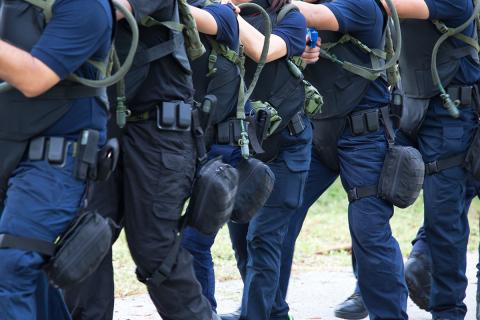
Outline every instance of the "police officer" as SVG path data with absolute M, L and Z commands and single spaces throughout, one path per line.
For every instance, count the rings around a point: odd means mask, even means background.
M 409 295 L 414 303 L 420 308 L 429 311 L 430 309 L 430 298 L 432 282 L 432 268 L 431 255 L 424 226 L 421 226 L 419 229 L 415 238 L 412 242 L 413 247 L 405 266 L 405 274 L 407 285 L 409 289 Z M 480 191 L 478 181 L 473 181 L 468 184 L 466 195 L 467 206 L 470 207 L 471 200 L 478 195 Z M 479 265 L 477 265 L 477 269 L 479 269 Z M 477 303 L 478 301 L 478 293 L 477 295 Z M 478 306 L 477 308 L 477 315 L 478 313 Z
M 123 2 L 130 7 L 140 25 L 140 48 L 135 59 L 134 67 L 126 77 L 127 104 L 131 112 L 122 136 L 123 157 L 119 167 L 124 184 L 118 185 L 116 180 L 111 180 L 109 184 L 99 187 L 103 189 L 110 188 L 108 193 L 96 192 L 98 199 L 95 203 L 110 203 L 113 208 L 123 211 L 126 236 L 131 254 L 136 265 L 138 279 L 146 284 L 149 294 L 162 319 L 212 319 L 212 309 L 206 298 L 202 295 L 200 285 L 195 277 L 190 254 L 180 246 L 179 221 L 184 204 L 190 194 L 196 166 L 196 150 L 191 128 L 191 112 L 193 101 L 193 90 L 190 65 L 186 53 L 183 36 L 180 32 L 168 28 L 163 22 L 168 21 L 179 23 L 179 1 L 160 1 L 130 0 Z M 67 293 L 75 319 L 112 319 L 113 286 L 109 284 L 103 296 L 109 303 L 102 306 L 102 300 L 96 301 L 96 294 L 99 290 L 98 285 L 103 277 L 108 277 L 108 282 L 112 283 L 111 259 L 106 259 L 103 273 L 96 274 L 81 285 L 80 290 L 73 288 Z M 129 29 L 122 21 L 119 25 L 116 44 L 118 52 L 122 52 L 131 37 Z M 118 193 L 110 198 L 113 190 Z M 108 210 L 113 216 L 117 213 Z
M 192 1 L 192 14 L 196 20 L 197 26 L 201 34 L 201 39 L 208 52 L 192 63 L 193 79 L 195 90 L 195 101 L 203 101 L 206 95 L 214 95 L 217 101 L 216 105 L 209 116 L 211 124 L 207 136 L 210 158 L 221 156 L 224 162 L 236 166 L 242 158 L 237 138 L 230 136 L 230 125 L 238 124 L 240 120 L 236 119 L 237 104 L 243 102 L 239 100 L 241 90 L 245 89 L 241 85 L 239 46 L 239 30 L 235 10 L 232 5 L 214 4 L 205 5 L 205 1 Z M 183 231 L 182 244 L 192 255 L 194 259 L 194 267 L 197 278 L 201 285 L 204 296 L 208 299 L 214 310 L 216 310 L 217 304 L 215 297 L 215 276 L 211 249 L 217 234 L 209 235 L 204 234 L 192 227 L 188 227 Z
M 287 231 L 290 218 L 296 209 L 300 206 L 310 160 L 311 140 L 311 128 L 303 113 L 304 97 L 303 77 L 299 73 L 294 73 L 289 65 L 288 58 L 301 55 L 305 47 L 305 20 L 297 10 L 285 12 L 284 18 L 278 18 L 287 1 L 252 1 L 265 9 L 269 14 L 273 23 L 273 28 L 267 62 L 251 99 L 264 105 L 267 101 L 282 118 L 280 125 L 262 144 L 267 153 L 260 157 L 265 160 L 275 175 L 275 183 L 273 191 L 266 204 L 249 224 L 229 224 L 234 249 L 237 257 L 246 256 L 248 261 L 245 265 L 241 265 L 241 260 L 237 260 L 240 272 L 244 281 L 244 287 L 241 311 L 241 319 L 288 319 L 288 308 L 278 313 L 274 310 L 275 296 L 279 290 L 278 283 L 280 274 L 281 252 L 282 244 Z M 246 64 L 246 83 L 248 84 L 255 70 L 255 61 L 259 60 L 263 38 L 262 18 L 255 12 L 245 8 L 239 18 L 241 40 L 245 47 L 245 52 L 249 58 Z
M 101 73 L 86 60 L 105 63 L 111 45 L 112 27 L 112 10 L 108 1 L 56 0 L 53 5 L 42 10 L 33 1 L 5 0 L 0 3 L 0 78 L 14 86 L 14 90 L 0 94 L 1 134 L 0 158 L 2 185 L 8 179 L 3 212 L 0 221 L 0 289 L 2 293 L 0 299 L 1 318 L 6 320 L 23 319 L 71 319 L 59 291 L 48 284 L 48 279 L 41 267 L 47 262 L 45 252 L 36 249 L 54 242 L 65 230 L 78 213 L 86 187 L 86 181 L 78 180 L 73 174 L 74 168 L 73 147 L 85 129 L 91 129 L 100 133 L 100 144 L 105 143 L 107 114 L 106 105 L 103 100 L 104 90 L 88 88 L 65 79 L 72 73 L 90 79 L 98 79 Z
M 314 137 L 315 155 L 318 159 L 310 169 L 314 174 L 320 167 L 324 171 L 332 171 L 327 176 L 333 180 L 336 174 L 335 170 L 339 170 L 343 185 L 349 195 L 349 224 L 358 274 L 358 283 L 371 319 L 407 319 L 406 308 L 407 292 L 403 276 L 403 266 L 401 252 L 389 226 L 389 220 L 393 213 L 392 204 L 376 197 L 375 193 L 364 192 L 371 186 L 378 183 L 387 147 L 384 126 L 377 124 L 385 123 L 389 120 L 387 115 L 379 110 L 389 104 L 390 98 L 386 82 L 383 77 L 369 79 L 349 72 L 325 57 L 305 70 L 306 76 L 325 98 L 325 106 L 322 114 L 313 121 L 315 130 Z M 370 55 L 348 40 L 346 45 L 338 41 L 347 34 L 369 47 L 383 50 L 384 42 L 384 32 L 387 16 L 382 5 L 374 0 L 356 1 L 340 0 L 317 5 L 302 3 L 296 3 L 307 19 L 309 25 L 318 29 L 323 43 L 337 43 L 332 51 L 336 58 L 371 67 L 379 60 Z M 368 124 L 363 127 L 364 120 Z
M 474 3 L 469 0 L 417 0 L 408 2 L 394 1 L 400 16 L 411 20 L 403 20 L 402 27 L 404 41 L 400 67 L 404 97 L 404 114 L 401 125 L 402 131 L 416 138 L 427 169 L 424 187 L 425 216 L 424 223 L 426 237 L 432 260 L 432 284 L 430 298 L 430 307 L 434 319 L 465 319 L 466 307 L 463 302 L 467 285 L 466 270 L 466 253 L 469 230 L 467 215 L 469 202 L 466 197 L 470 175 L 463 167 L 464 154 L 469 150 L 477 125 L 478 117 L 473 97 L 480 74 L 480 69 L 477 49 L 470 44 L 456 38 L 448 38 L 439 49 L 437 66 L 441 84 L 447 89 L 443 93 L 432 79 L 431 59 L 434 46 L 446 28 L 458 27 L 466 22 L 473 14 Z M 476 28 L 472 23 L 460 34 L 476 43 Z M 458 102 L 459 114 L 454 113 L 448 98 Z

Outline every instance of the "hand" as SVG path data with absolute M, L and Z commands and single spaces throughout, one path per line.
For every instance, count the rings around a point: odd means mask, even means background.
M 319 60 L 321 41 L 320 37 L 317 41 L 315 48 L 311 48 L 307 45 L 304 52 L 301 57 L 304 62 L 308 64 L 312 64 L 318 61 Z

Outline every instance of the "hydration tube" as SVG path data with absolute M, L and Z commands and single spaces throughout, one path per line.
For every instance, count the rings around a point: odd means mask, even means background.
M 81 84 L 85 86 L 97 88 L 107 87 L 112 85 L 124 78 L 126 74 L 129 70 L 132 65 L 136 51 L 138 46 L 139 36 L 139 32 L 137 23 L 133 15 L 122 5 L 115 1 L 113 3 L 115 8 L 121 13 L 123 14 L 126 20 L 130 27 L 132 34 L 132 42 L 127 56 L 124 63 L 114 74 L 103 79 L 98 80 L 94 80 L 83 78 L 73 74 L 68 77 L 67 79 Z M 13 89 L 13 86 L 6 82 L 2 82 L 0 85 L 0 93 L 3 93 Z
M 269 50 L 270 40 L 272 29 L 271 21 L 269 16 L 265 9 L 257 4 L 253 3 L 243 3 L 238 5 L 239 9 L 246 8 L 252 9 L 257 11 L 261 14 L 263 19 L 264 37 L 264 42 L 262 51 L 255 73 L 249 86 L 245 94 L 244 99 L 245 102 L 248 101 L 255 88 L 263 68 L 265 66 Z M 241 118 L 241 138 L 239 141 L 243 158 L 247 159 L 250 155 L 248 134 L 246 128 L 245 121 Z M 243 118 L 246 116 L 243 113 Z
M 440 77 L 438 73 L 437 62 L 438 52 L 441 45 L 449 38 L 458 34 L 466 29 L 476 19 L 480 12 L 480 0 L 476 0 L 474 9 L 472 14 L 469 19 L 459 26 L 455 28 L 448 28 L 447 32 L 440 37 L 436 43 L 432 52 L 431 65 L 432 75 L 434 84 L 438 87 L 443 104 L 449 113 L 453 118 L 457 118 L 461 115 L 458 109 L 459 101 L 452 101 L 451 97 L 447 92 L 441 81 Z
M 362 69 L 368 72 L 373 73 L 379 73 L 383 72 L 388 69 L 395 66 L 400 57 L 402 45 L 402 37 L 401 33 L 400 20 L 395 6 L 392 0 L 385 0 L 386 4 L 390 11 L 393 22 L 393 25 L 396 31 L 395 34 L 395 47 L 396 49 L 394 55 L 387 61 L 386 61 L 385 65 L 379 68 L 369 68 L 355 65 L 356 68 Z M 342 65 L 349 62 L 344 62 L 339 60 L 333 55 L 324 50 L 325 49 L 320 48 L 320 55 L 334 61 L 335 62 Z

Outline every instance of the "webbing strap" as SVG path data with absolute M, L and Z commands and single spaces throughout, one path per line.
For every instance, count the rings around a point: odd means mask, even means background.
M 176 49 L 182 45 L 182 37 L 183 37 L 181 33 L 176 33 L 170 40 L 166 41 L 147 49 L 143 52 L 138 52 L 136 56 L 133 64 L 137 67 L 145 65 L 162 58 L 168 55 L 173 53 Z
M 192 111 L 192 128 L 196 146 L 197 152 L 197 158 L 200 164 L 202 165 L 206 163 L 208 158 L 207 155 L 205 140 L 203 128 L 202 129 L 200 118 L 199 111 L 196 107 Z
M 289 4 L 284 5 L 278 13 L 277 16 L 276 21 L 277 19 L 277 24 L 281 22 L 290 11 L 299 11 L 298 7 L 291 3 L 287 3 Z
M 42 9 L 45 17 L 46 22 L 50 22 L 49 21 L 52 17 L 52 9 L 54 4 L 56 0 L 24 0 L 24 1 L 41 9 Z
M 461 41 L 474 48 L 478 51 L 480 51 L 480 46 L 478 42 L 478 40 L 461 33 L 459 33 L 452 36 L 455 38 Z M 449 27 L 445 25 L 446 24 L 438 20 L 432 20 L 432 22 L 440 33 L 444 34 L 448 32 L 449 31 Z
M 36 239 L 15 236 L 7 234 L 0 234 L 0 248 L 11 248 L 18 249 L 26 251 L 34 251 L 47 256 L 52 256 L 55 252 L 56 248 L 55 244 L 47 241 Z
M 393 146 L 395 141 L 395 132 L 393 126 L 393 124 L 390 117 L 390 113 L 389 106 L 385 106 L 385 107 L 380 108 L 381 113 L 383 122 L 385 129 L 386 137 L 389 147 Z
M 169 277 L 176 262 L 179 250 L 180 249 L 181 237 L 180 233 L 175 234 L 175 241 L 173 245 L 169 251 L 166 257 L 159 267 L 156 269 L 150 277 L 146 277 L 145 280 L 146 284 L 150 286 L 158 287 Z
M 373 196 L 377 196 L 378 192 L 378 186 L 376 185 L 372 185 L 370 186 L 361 187 L 350 189 L 347 193 L 349 202 L 352 202 L 358 200 L 362 198 Z
M 182 32 L 185 29 L 185 25 L 181 24 L 181 23 L 173 21 L 159 21 L 150 16 L 146 16 L 148 17 L 143 18 L 141 22 L 140 23 L 142 26 L 147 27 L 162 26 L 174 31 Z
M 444 170 L 458 166 L 462 166 L 465 160 L 466 155 L 467 154 L 463 153 L 458 155 L 444 159 L 442 159 L 431 162 L 425 164 L 425 172 L 427 176 L 432 175 L 440 172 Z

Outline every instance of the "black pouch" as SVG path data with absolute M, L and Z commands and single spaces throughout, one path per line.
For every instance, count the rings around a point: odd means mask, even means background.
M 412 147 L 394 145 L 394 133 L 392 124 L 389 117 L 388 108 L 381 108 L 383 120 L 384 118 L 385 129 L 389 146 L 385 158 L 378 185 L 378 196 L 390 202 L 394 205 L 400 208 L 405 208 L 413 204 L 418 197 L 422 188 L 425 174 L 425 165 L 422 157 L 419 151 Z
M 87 211 L 79 216 L 67 231 L 60 239 L 55 253 L 45 268 L 51 282 L 57 287 L 64 288 L 77 284 L 84 280 L 96 270 L 108 252 L 111 247 L 113 238 L 111 225 L 108 219 L 95 212 Z
M 464 166 L 476 179 L 480 179 L 480 131 L 478 128 L 477 131 L 466 155 Z
M 347 118 L 332 118 L 330 119 L 311 119 L 313 126 L 313 150 L 325 166 L 326 165 L 332 171 L 339 172 L 340 168 L 339 169 L 338 149 L 337 144 L 340 137 L 345 129 Z
M 237 170 L 231 166 L 222 162 L 220 157 L 209 161 L 200 168 L 195 181 L 192 194 L 187 211 L 188 217 L 188 224 L 202 233 L 208 235 L 215 234 L 230 219 L 234 205 L 239 178 Z
M 273 173 L 269 167 L 259 160 L 251 158 L 241 161 L 237 167 L 239 175 L 239 181 L 237 194 L 235 200 L 235 204 L 231 216 L 231 220 L 236 223 L 248 223 L 258 212 L 265 204 L 269 197 L 274 187 L 275 177 Z
M 422 188 L 425 174 L 425 166 L 421 155 L 419 151 L 413 147 L 399 146 L 389 146 L 386 154 L 378 185 L 378 193 L 379 197 L 388 201 L 400 208 L 405 208 L 413 204 L 418 197 Z
M 162 130 L 175 131 L 189 131 L 191 127 L 192 111 L 191 105 L 183 102 L 184 101 L 176 101 L 172 102 L 163 102 L 161 107 L 157 106 L 157 125 L 158 129 Z

